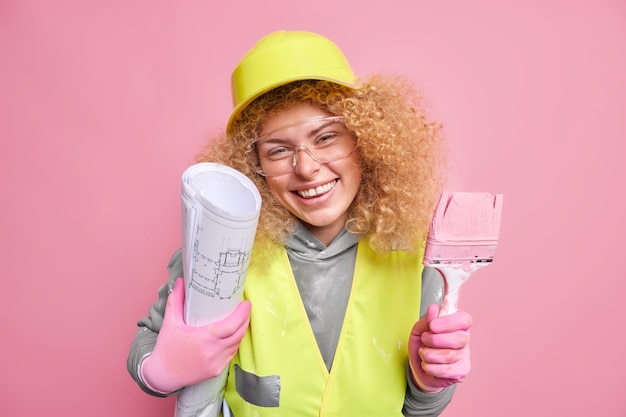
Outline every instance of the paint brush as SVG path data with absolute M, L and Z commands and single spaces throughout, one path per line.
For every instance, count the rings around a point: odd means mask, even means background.
M 503 198 L 501 194 L 459 192 L 451 192 L 443 191 L 435 211 L 430 227 L 425 249 L 423 264 L 436 269 L 443 275 L 445 286 L 444 297 L 439 316 L 456 313 L 460 288 L 474 272 L 492 263 L 499 236 Z

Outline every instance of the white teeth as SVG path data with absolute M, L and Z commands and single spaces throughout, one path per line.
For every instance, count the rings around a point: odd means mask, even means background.
M 296 193 L 302 197 L 307 198 L 314 197 L 320 194 L 325 193 L 329 191 L 335 186 L 336 182 L 336 180 L 327 184 L 305 190 L 300 190 Z

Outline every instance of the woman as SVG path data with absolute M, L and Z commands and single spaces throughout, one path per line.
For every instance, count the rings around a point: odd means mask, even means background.
M 235 312 L 220 322 L 201 328 L 186 327 L 182 319 L 183 293 L 180 251 L 171 259 L 169 282 L 159 290 L 159 299 L 144 319 L 132 344 L 127 367 L 144 391 L 157 396 L 172 395 L 185 386 L 219 375 L 226 367 L 230 368 L 224 396 L 234 416 L 271 415 L 302 416 L 439 415 L 451 400 L 455 387 L 469 372 L 469 330 L 472 318 L 465 311 L 437 318 L 443 283 L 437 273 L 421 266 L 423 244 L 442 183 L 442 138 L 440 126 L 429 120 L 409 84 L 403 79 L 380 77 L 358 81 L 341 51 L 328 39 L 308 32 L 277 32 L 264 37 L 242 60 L 232 77 L 235 106 L 224 136 L 214 140 L 199 154 L 197 161 L 221 162 L 240 171 L 253 180 L 264 199 L 254 249 L 244 291 L 244 299 Z

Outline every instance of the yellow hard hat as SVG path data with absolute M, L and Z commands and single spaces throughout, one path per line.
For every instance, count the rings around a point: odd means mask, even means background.
M 282 85 L 295 81 L 308 79 L 325 80 L 353 88 L 356 77 L 349 63 L 337 45 L 328 39 L 315 33 L 300 31 L 278 31 L 265 36 L 245 55 L 233 72 L 231 79 L 232 98 L 234 108 L 227 125 L 228 132 L 239 114 L 249 103 L 262 94 Z

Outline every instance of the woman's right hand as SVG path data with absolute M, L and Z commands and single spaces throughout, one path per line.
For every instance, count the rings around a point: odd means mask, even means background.
M 205 326 L 197 327 L 187 326 L 184 321 L 184 288 L 183 279 L 179 278 L 167 300 L 163 323 L 152 354 L 144 359 L 141 365 L 142 378 L 148 387 L 160 393 L 170 393 L 179 389 L 220 375 L 234 357 L 249 325 L 251 305 L 249 301 L 242 301 L 232 314 L 222 320 Z

